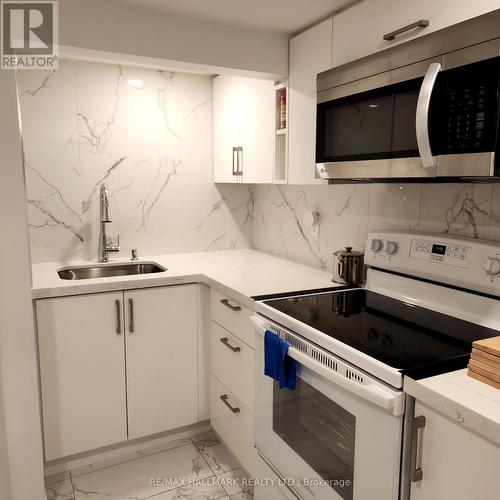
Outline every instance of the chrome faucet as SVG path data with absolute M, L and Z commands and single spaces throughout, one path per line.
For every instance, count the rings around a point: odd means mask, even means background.
M 108 252 L 119 252 L 119 236 L 116 244 L 107 238 L 105 224 L 112 222 L 109 205 L 109 194 L 107 185 L 103 183 L 100 187 L 100 230 L 98 246 L 98 262 L 108 262 Z

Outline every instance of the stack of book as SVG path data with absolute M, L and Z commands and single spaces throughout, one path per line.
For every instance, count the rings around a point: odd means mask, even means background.
M 473 342 L 473 347 L 468 366 L 468 375 L 500 390 L 500 336 Z

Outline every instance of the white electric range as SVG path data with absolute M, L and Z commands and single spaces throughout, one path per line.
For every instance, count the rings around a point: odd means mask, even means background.
M 378 231 L 369 234 L 365 262 L 370 267 L 364 287 L 336 288 L 306 293 L 256 298 L 256 314 L 253 318 L 257 333 L 255 445 L 259 454 L 280 478 L 284 496 L 306 500 L 391 500 L 408 498 L 410 482 L 420 478 L 415 443 L 418 431 L 413 412 L 414 400 L 402 392 L 404 376 L 418 379 L 462 368 L 467 365 L 473 340 L 500 335 L 500 245 L 496 242 L 433 234 Z M 298 378 L 296 391 L 280 390 L 275 382 L 263 375 L 264 342 L 263 335 L 266 329 L 276 333 L 290 345 L 288 354 L 298 362 Z M 265 490 L 258 489 L 256 495 L 266 499 Z

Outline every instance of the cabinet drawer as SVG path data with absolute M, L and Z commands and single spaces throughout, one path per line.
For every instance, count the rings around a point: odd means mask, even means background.
M 211 423 L 214 429 L 236 457 L 251 475 L 254 472 L 256 455 L 253 445 L 253 415 L 213 374 L 211 377 Z M 226 401 L 221 400 L 222 396 Z M 240 411 L 234 412 L 237 408 Z
M 211 325 L 211 369 L 213 374 L 220 380 L 252 411 L 254 406 L 254 363 L 255 353 L 253 349 L 212 320 Z
M 211 293 L 211 318 L 240 339 L 253 348 L 254 346 L 254 330 L 251 322 L 249 318 L 254 312 L 243 306 L 231 298 L 212 288 Z

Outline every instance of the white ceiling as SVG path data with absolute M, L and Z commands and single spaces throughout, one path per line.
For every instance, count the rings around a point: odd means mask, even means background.
M 290 34 L 296 33 L 335 12 L 342 9 L 351 4 L 356 3 L 357 0 L 114 0 L 118 2 L 161 12 L 165 14 L 174 14 L 191 18 L 267 31 Z

